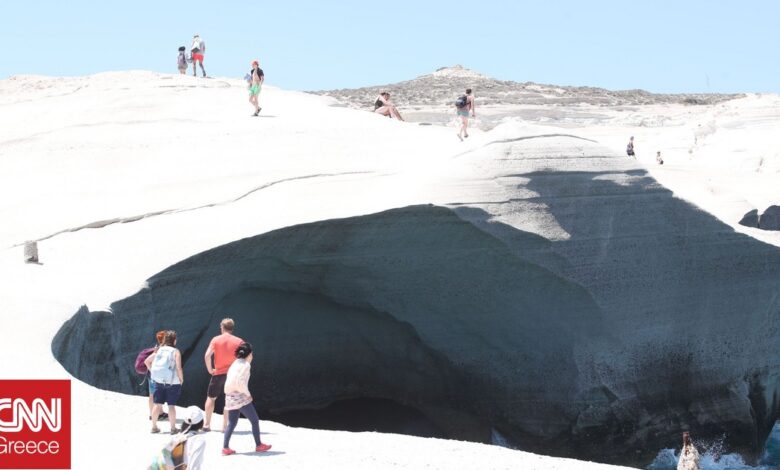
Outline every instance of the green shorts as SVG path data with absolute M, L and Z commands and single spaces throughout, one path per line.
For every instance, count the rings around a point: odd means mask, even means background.
M 249 89 L 250 95 L 250 96 L 254 96 L 259 94 L 261 90 L 261 85 L 257 84 L 253 85 L 251 85 Z

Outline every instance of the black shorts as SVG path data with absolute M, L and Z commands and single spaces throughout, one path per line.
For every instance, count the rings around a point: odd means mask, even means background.
M 207 396 L 210 398 L 216 398 L 220 395 L 224 393 L 224 387 L 226 380 L 226 374 L 219 375 L 213 375 L 210 380 L 207 391 Z

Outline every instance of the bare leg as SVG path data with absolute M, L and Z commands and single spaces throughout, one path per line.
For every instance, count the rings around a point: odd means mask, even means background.
M 154 407 L 153 396 L 150 392 L 149 399 L 149 410 L 150 416 L 152 415 Z
M 228 423 L 228 413 L 223 410 L 223 430 L 227 429 Z
M 383 106 L 376 109 L 375 112 L 376 113 L 387 117 L 391 117 L 391 112 L 388 106 Z
M 202 72 L 203 77 L 207 77 L 205 76 L 207 75 L 202 61 L 199 61 Z
M 394 106 L 390 108 L 390 110 L 393 116 L 394 117 L 399 120 L 402 121 L 404 120 L 401 116 L 399 111 Z
M 467 127 L 468 119 L 467 117 L 461 116 L 461 120 L 462 122 L 461 127 L 458 135 L 462 135 L 467 136 L 467 130 L 466 132 Z
M 174 406 L 169 406 L 168 408 L 168 412 L 170 425 L 172 430 L 176 428 L 176 407 Z M 163 405 L 159 405 L 161 410 L 162 406 Z
M 192 62 L 193 68 L 193 76 L 197 76 L 197 62 L 194 58 Z
M 152 409 L 152 429 L 157 429 L 157 420 L 162 410 L 162 404 L 155 404 Z
M 204 428 L 210 428 L 210 424 L 212 415 L 214 410 L 215 402 L 216 398 L 207 397 L 204 407 L 205 414 L 204 423 Z

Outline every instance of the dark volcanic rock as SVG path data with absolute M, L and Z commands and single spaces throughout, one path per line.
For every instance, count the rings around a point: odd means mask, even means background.
M 753 209 L 745 214 L 738 224 L 745 226 L 754 228 L 758 228 L 759 219 L 758 214 L 758 209 Z
M 689 429 L 700 439 L 723 437 L 731 450 L 757 456 L 780 411 L 780 368 L 774 359 L 780 338 L 780 249 L 738 233 L 708 214 L 675 197 L 629 159 L 607 155 L 587 141 L 569 136 L 547 135 L 497 141 L 458 156 L 458 162 L 475 167 L 475 179 L 452 183 L 461 193 L 445 207 L 417 205 L 364 216 L 299 225 L 244 239 L 195 255 L 151 277 L 143 290 L 112 305 L 112 313 L 80 311 L 59 331 L 52 345 L 55 356 L 77 377 L 100 387 L 129 393 L 140 392 L 132 366 L 136 352 L 149 344 L 156 328 L 176 328 L 186 363 L 185 403 L 202 404 L 207 378 L 201 357 L 222 316 L 237 319 L 237 333 L 257 346 L 251 386 L 259 409 L 278 416 L 350 402 L 394 402 L 437 435 L 488 442 L 492 427 L 522 449 L 613 463 L 647 465 L 661 448 L 677 446 L 681 429 Z M 469 194 L 472 189 L 488 188 L 484 193 Z
M 767 208 L 761 215 L 758 221 L 758 227 L 764 230 L 780 230 L 780 206 L 774 205 Z
M 253 394 L 262 410 L 273 412 L 322 407 L 339 400 L 361 397 L 385 398 L 420 410 L 449 437 L 488 442 L 492 426 L 515 436 L 544 441 L 567 433 L 578 409 L 571 404 L 578 391 L 577 350 L 603 340 L 599 309 L 583 288 L 539 266 L 513 256 L 505 244 L 456 216 L 450 209 L 422 206 L 384 212 L 376 215 L 293 227 L 226 245 L 185 260 L 149 279 L 147 289 L 112 305 L 112 314 L 82 310 L 60 330 L 52 345 L 56 356 L 70 372 L 98 387 L 129 393 L 138 392 L 138 379 L 131 366 L 135 354 L 159 328 L 177 329 L 186 367 L 185 403 L 201 403 L 208 379 L 201 358 L 223 315 L 236 319 L 238 335 L 257 345 Z

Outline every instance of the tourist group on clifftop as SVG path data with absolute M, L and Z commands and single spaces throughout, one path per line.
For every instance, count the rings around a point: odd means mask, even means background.
M 187 408 L 181 429 L 177 428 L 176 407 L 185 382 L 181 352 L 176 348 L 177 334 L 172 330 L 159 331 L 156 335 L 156 346 L 142 350 L 136 359 L 136 371 L 145 375 L 148 381 L 151 428 L 151 433 L 155 434 L 160 432 L 157 422 L 163 414 L 162 409 L 164 403 L 168 405 L 167 417 L 170 423 L 170 434 L 174 436 L 171 441 L 155 458 L 155 463 L 149 467 L 154 469 L 177 468 L 176 459 L 187 464 L 189 469 L 198 469 L 206 443 L 196 435 L 200 432 L 211 432 L 211 422 L 216 400 L 223 394 L 225 398 L 222 427 L 224 433 L 222 455 L 228 456 L 236 452 L 230 448 L 230 441 L 241 414 L 248 419 L 252 428 L 256 452 L 267 452 L 272 446 L 261 442 L 258 416 L 248 387 L 253 357 L 252 345 L 234 334 L 235 323 L 231 318 L 224 318 L 220 324 L 220 334 L 212 338 L 204 355 L 205 368 L 211 377 L 206 391 L 205 412 L 194 406 Z M 174 467 L 166 467 L 166 463 L 173 463 Z
M 197 66 L 200 65 L 203 78 L 208 78 L 203 63 L 205 59 L 206 45 L 204 40 L 196 33 L 193 37 L 191 45 L 188 53 L 185 45 L 178 48 L 177 65 L 180 74 L 184 75 L 187 71 L 189 62 L 192 64 L 193 72 L 193 76 L 197 76 Z M 251 61 L 252 70 L 244 77 L 247 82 L 247 86 L 249 93 L 249 102 L 254 108 L 254 112 L 253 116 L 258 116 L 262 108 L 259 105 L 259 95 L 265 78 L 263 70 L 259 66 L 259 60 L 255 59 Z

